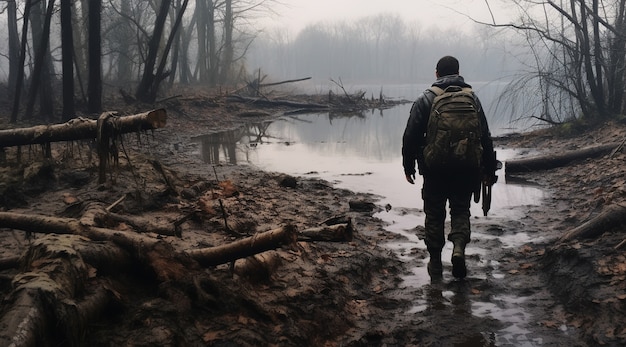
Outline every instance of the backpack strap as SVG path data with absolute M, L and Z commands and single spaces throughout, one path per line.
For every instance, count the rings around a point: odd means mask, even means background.
M 444 89 L 441 88 L 436 86 L 432 86 L 429 88 L 427 88 L 437 96 L 438 96 L 442 95 L 445 92 Z
M 473 92 L 472 88 L 470 87 L 466 87 L 450 86 L 445 89 L 445 90 L 439 87 L 435 86 L 431 86 L 430 88 L 427 88 L 431 91 L 437 96 L 441 95 L 449 89 L 447 88 L 453 87 L 450 89 L 455 89 L 459 91 L 469 92 Z

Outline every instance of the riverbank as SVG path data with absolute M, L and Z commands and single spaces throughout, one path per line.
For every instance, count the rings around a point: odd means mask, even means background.
M 350 218 L 355 231 L 351 240 L 343 242 L 299 242 L 268 252 L 268 261 L 240 261 L 207 267 L 173 257 L 156 257 L 168 276 L 155 272 L 154 263 L 143 263 L 142 254 L 130 254 L 130 264 L 113 270 L 91 263 L 84 289 L 65 301 L 80 303 L 92 292 L 104 288 L 111 301 L 97 319 L 82 322 L 81 343 L 86 345 L 255 346 L 387 346 L 511 345 L 511 340 L 527 346 L 552 345 L 589 346 L 598 344 L 617 345 L 624 343 L 623 249 L 615 248 L 624 237 L 622 232 L 607 232 L 597 239 L 555 244 L 559 235 L 599 213 L 605 207 L 624 201 L 624 154 L 579 162 L 559 169 L 520 175 L 522 179 L 538 184 L 550 194 L 540 206 L 530 206 L 522 219 L 477 225 L 496 240 L 503 233 L 527 232 L 538 240 L 510 250 L 493 240 L 489 254 L 468 260 L 474 272 L 466 281 L 452 281 L 415 288 L 403 284 L 410 268 L 423 266 L 426 250 L 412 249 L 412 261 L 401 260 L 385 245 L 403 238 L 386 230 L 386 224 L 372 215 L 385 207 L 376 205 L 377 197 L 334 188 L 330 182 L 262 171 L 246 166 L 224 164 L 211 166 L 201 161 L 193 136 L 234 128 L 248 121 L 270 121 L 290 108 L 259 109 L 247 104 L 226 102 L 212 95 L 168 101 L 168 125 L 136 141 L 126 140 L 124 154 L 106 184 L 98 184 L 95 161 L 88 159 L 88 147 L 54 146 L 54 162 L 43 162 L 36 151 L 17 166 L 11 152 L 3 169 L 5 210 L 19 213 L 83 218 L 84 208 L 94 202 L 113 207 L 112 213 L 137 216 L 165 225 L 192 216 L 180 224 L 181 237 L 147 233 L 148 237 L 165 241 L 178 253 L 226 244 L 241 238 L 231 232 L 249 236 L 290 224 L 303 231 L 337 217 Z M 548 130 L 495 141 L 498 147 L 558 150 L 622 140 L 626 127 L 620 123 L 610 123 L 576 137 L 561 137 Z M 33 234 L 8 229 L 2 234 L 0 258 L 7 259 L 24 253 L 44 238 L 45 231 Z M 524 313 L 526 331 L 513 331 L 492 315 L 471 306 L 477 301 L 507 308 L 504 314 Z M 3 322 L 15 296 L 15 277 L 26 269 L 20 265 L 2 270 L 0 288 L 5 299 L 2 306 Z M 69 332 L 53 334 L 43 345 L 68 344 Z M 106 227 L 131 231 L 136 228 L 122 221 Z M 415 301 L 425 301 L 427 308 L 414 310 Z M 524 299 L 508 303 L 507 295 Z M 176 271 L 184 263 L 185 271 Z

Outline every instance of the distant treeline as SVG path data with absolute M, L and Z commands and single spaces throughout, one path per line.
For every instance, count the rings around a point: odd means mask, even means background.
M 442 55 L 453 55 L 459 58 L 463 75 L 470 79 L 483 81 L 509 79 L 512 72 L 520 70 L 520 64 L 511 51 L 517 48 L 511 44 L 512 38 L 497 34 L 497 29 L 478 25 L 472 32 L 463 32 L 453 28 L 440 31 L 433 28 L 425 30 L 415 23 L 410 25 L 397 15 L 383 14 L 364 18 L 351 22 L 323 22 L 310 25 L 293 37 L 285 30 L 275 30 L 261 34 L 255 40 L 247 56 L 248 67 L 261 68 L 268 75 L 278 79 L 308 76 L 319 79 L 340 78 L 345 80 L 365 82 L 406 83 L 425 83 L 433 81 L 435 63 Z

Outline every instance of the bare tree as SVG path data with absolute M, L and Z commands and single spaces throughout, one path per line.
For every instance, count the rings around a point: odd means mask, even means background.
M 15 95 L 15 90 L 17 83 L 18 70 L 20 69 L 20 44 L 17 25 L 17 10 L 16 1 L 10 0 L 7 7 L 8 17 L 9 48 L 9 78 L 8 82 L 9 86 L 7 96 L 7 101 L 12 101 Z
M 163 76 L 155 76 L 154 69 L 157 59 L 165 24 L 171 3 L 171 0 L 162 0 L 161 2 L 152 34 L 148 44 L 148 54 L 144 63 L 144 67 L 142 77 L 136 92 L 136 99 L 146 102 L 153 102 L 152 96 L 155 79 L 159 80 Z
M 17 72 L 15 89 L 15 93 L 13 101 L 12 111 L 10 120 L 11 124 L 16 122 L 19 114 L 21 94 L 24 80 L 24 67 L 26 52 L 27 41 L 28 25 L 31 10 L 33 3 L 37 0 L 26 0 L 26 1 L 23 19 L 21 43 L 19 68 Z
M 53 92 L 51 77 L 53 74 L 52 57 L 49 49 L 51 21 L 54 9 L 55 0 L 49 0 L 44 15 L 42 10 L 46 8 L 46 1 L 41 1 L 32 8 L 33 12 L 31 18 L 33 43 L 35 50 L 35 58 L 29 91 L 29 98 L 24 116 L 28 118 L 32 117 L 35 103 L 38 95 L 40 102 L 40 115 L 52 118 L 54 109 L 53 104 Z M 40 21 L 43 16 L 43 23 Z
M 102 0 L 90 0 L 88 5 L 89 21 L 88 27 L 89 39 L 88 45 L 89 49 L 89 68 L 88 72 L 89 76 L 88 85 L 88 111 L 92 113 L 99 113 L 102 109 L 102 72 L 101 22 L 101 18 Z
M 74 117 L 75 112 L 74 93 L 74 71 L 73 67 L 74 63 L 73 55 L 74 51 L 73 39 L 72 16 L 72 7 L 71 0 L 61 0 L 61 19 L 62 41 L 62 60 L 63 82 L 63 116 L 64 120 L 68 120 Z
M 121 15 L 118 20 L 114 22 L 115 24 L 113 31 L 116 37 L 116 43 L 118 44 L 117 51 L 118 55 L 117 64 L 117 80 L 123 83 L 128 83 L 132 75 L 131 44 L 133 36 L 133 33 L 129 24 L 126 18 Z M 121 7 L 120 14 L 127 14 L 131 13 L 130 1 L 121 1 L 120 5 Z
M 148 52 L 141 81 L 137 89 L 136 96 L 138 100 L 151 103 L 155 101 L 160 86 L 163 80 L 167 78 L 171 71 L 165 71 L 171 48 L 177 36 L 178 29 L 181 25 L 183 16 L 188 5 L 189 1 L 185 0 L 181 4 L 175 17 L 171 29 L 164 47 L 161 47 L 161 41 L 165 35 L 165 25 L 171 4 L 171 0 L 163 0 L 159 9 L 154 29 L 148 47 Z M 157 62 L 159 52 L 161 55 L 160 60 L 155 73 L 154 68 Z
M 509 28 L 522 33 L 533 48 L 535 76 L 541 86 L 544 104 L 554 96 L 573 98 L 576 102 L 576 108 L 571 112 L 576 117 L 578 112 L 591 119 L 600 119 L 619 114 L 624 107 L 624 59 L 626 44 L 624 26 L 626 11 L 624 0 L 606 2 L 598 0 L 563 0 L 557 1 L 549 0 L 538 2 L 530 0 L 517 0 L 513 2 L 520 10 L 519 23 L 500 24 L 496 23 L 482 23 L 492 26 Z M 553 120 L 544 106 L 544 113 L 539 117 L 548 121 Z
M 233 32 L 234 28 L 234 17 L 232 0 L 225 0 L 224 21 L 224 52 L 222 62 L 220 77 L 220 83 L 226 83 L 230 75 L 232 67 L 234 54 Z

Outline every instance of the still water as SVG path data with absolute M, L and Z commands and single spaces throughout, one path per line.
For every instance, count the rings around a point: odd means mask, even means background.
M 321 113 L 287 116 L 271 122 L 247 125 L 239 129 L 198 137 L 200 155 L 210 164 L 225 162 L 251 165 L 267 171 L 282 172 L 290 175 L 320 178 L 331 182 L 337 187 L 376 195 L 380 198 L 376 203 L 381 206 L 390 205 L 392 209 L 381 212 L 375 215 L 388 223 L 388 230 L 406 236 L 406 241 L 391 243 L 387 245 L 406 261 L 415 255 L 409 250 L 417 248 L 425 249 L 425 245 L 412 230 L 424 222 L 420 193 L 421 183 L 419 175 L 414 186 L 405 181 L 401 160 L 401 140 L 411 104 L 407 103 L 385 110 L 377 110 L 350 116 Z M 496 236 L 481 232 L 480 224 L 489 225 L 521 218 L 525 207 L 540 204 L 546 193 L 536 187 L 505 182 L 504 174 L 506 167 L 498 173 L 499 180 L 493 187 L 492 208 L 485 218 L 480 205 L 472 203 L 473 239 L 479 241 L 468 246 L 467 255 L 485 255 L 489 250 L 480 246 L 482 240 L 486 245 Z M 516 302 L 524 298 L 508 297 L 498 303 L 473 301 L 468 303 L 475 316 L 486 316 L 502 321 L 508 325 L 507 329 L 496 333 L 498 345 L 512 343 L 519 346 L 530 346 L 540 344 L 536 339 L 529 343 L 528 314 L 518 310 Z M 403 285 L 417 288 L 428 287 L 430 281 L 424 265 L 412 268 L 412 273 L 405 277 Z M 497 236 L 503 248 L 516 248 L 531 240 L 524 232 L 506 233 Z M 493 136 L 518 130 L 502 119 L 495 118 L 487 112 Z M 496 148 L 498 159 L 504 162 L 517 154 L 513 149 Z M 420 312 L 425 309 L 427 298 L 416 298 L 412 312 Z M 477 278 L 488 276 L 499 278 L 505 276 L 496 270 L 487 274 L 475 274 Z M 452 245 L 447 245 L 443 254 L 444 259 L 449 259 Z M 491 262 L 490 267 L 497 268 L 497 262 Z M 453 292 L 443 292 L 444 295 L 455 296 Z

